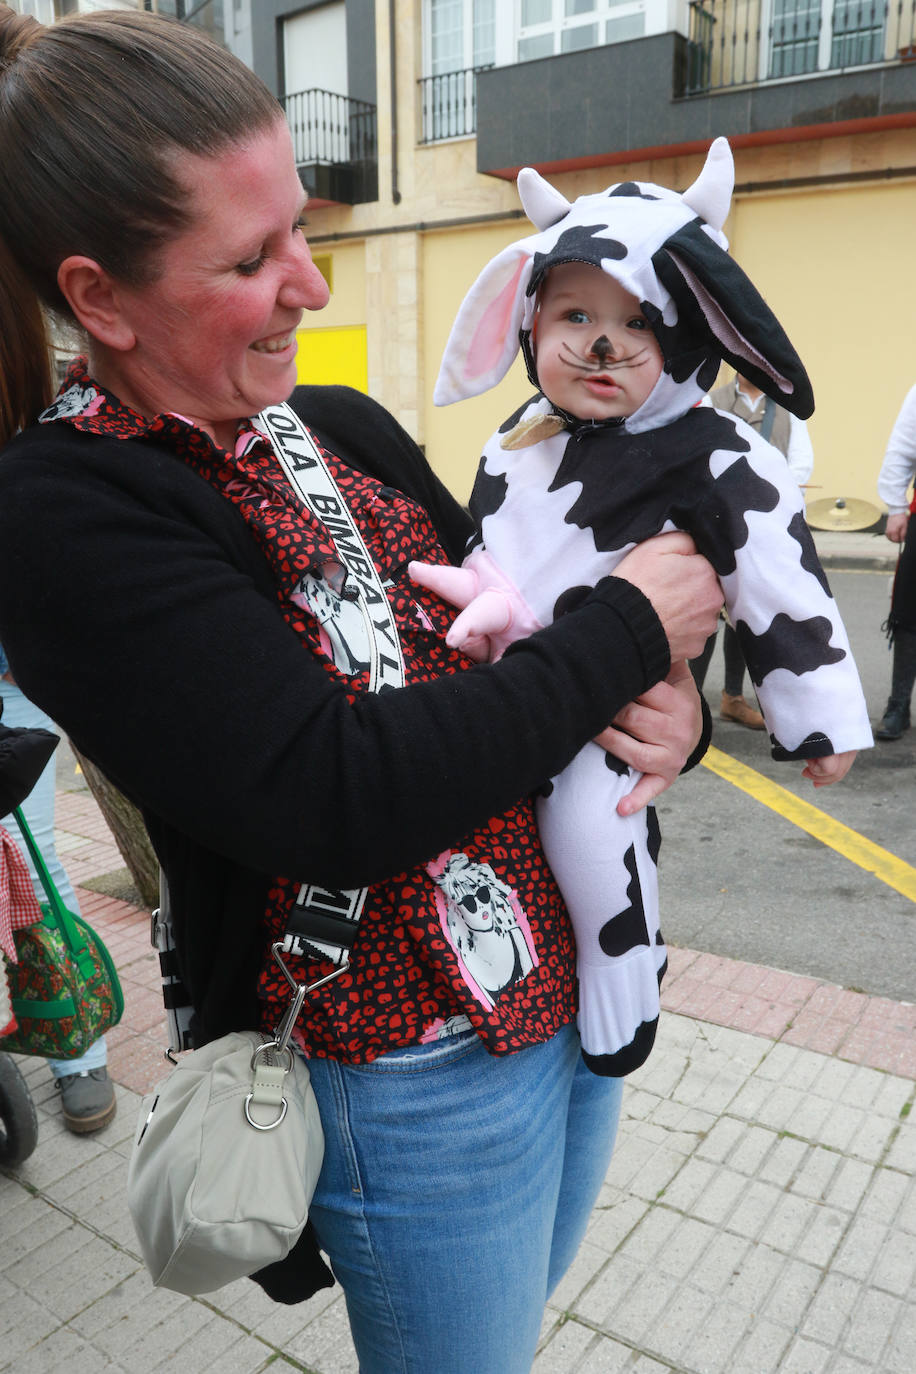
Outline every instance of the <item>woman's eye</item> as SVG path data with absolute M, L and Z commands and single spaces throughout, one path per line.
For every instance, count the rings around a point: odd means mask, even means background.
M 260 270 L 266 260 L 266 255 L 262 253 L 258 257 L 247 262 L 237 264 L 236 271 L 243 276 L 253 276 Z

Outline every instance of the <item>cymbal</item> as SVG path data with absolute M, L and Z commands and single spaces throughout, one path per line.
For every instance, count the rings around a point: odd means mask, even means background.
M 836 498 L 821 498 L 808 504 L 806 510 L 806 521 L 812 528 L 828 531 L 854 531 L 867 529 L 879 522 L 882 512 L 877 506 L 863 499 L 838 497 Z

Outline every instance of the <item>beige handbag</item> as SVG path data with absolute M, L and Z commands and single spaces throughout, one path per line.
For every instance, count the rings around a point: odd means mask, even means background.
M 188 1295 L 205 1294 L 285 1258 L 302 1234 L 323 1160 L 324 1140 L 317 1103 L 304 1059 L 289 1047 L 289 1039 L 307 993 L 340 975 L 348 964 L 309 987 L 296 983 L 286 967 L 280 943 L 271 948 L 294 993 L 274 1039 L 253 1031 L 234 1032 L 187 1054 L 156 1090 L 144 1098 L 127 1176 L 127 1201 L 143 1256 L 154 1284 Z

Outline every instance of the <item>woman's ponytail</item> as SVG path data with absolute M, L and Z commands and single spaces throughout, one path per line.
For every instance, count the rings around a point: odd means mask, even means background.
M 0 235 L 0 444 L 5 443 L 19 429 L 32 421 L 53 396 L 53 373 L 50 348 L 43 312 L 37 294 L 16 262 L 6 241 Z M 0 8 L 0 103 L 2 99 L 4 82 L 20 53 L 42 33 L 42 26 L 33 18 L 16 14 L 3 4 Z

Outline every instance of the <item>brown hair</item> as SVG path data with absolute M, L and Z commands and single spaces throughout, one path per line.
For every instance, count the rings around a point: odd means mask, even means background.
M 114 11 L 76 14 L 46 28 L 0 4 L 0 444 L 33 419 L 52 397 L 52 370 L 42 307 L 67 317 L 70 313 L 57 285 L 57 267 L 70 254 L 86 254 L 117 279 L 135 284 L 155 279 L 156 248 L 188 225 L 187 193 L 172 172 L 172 160 L 180 151 L 211 156 L 270 127 L 282 114 L 276 99 L 248 67 L 193 27 L 147 13 Z

